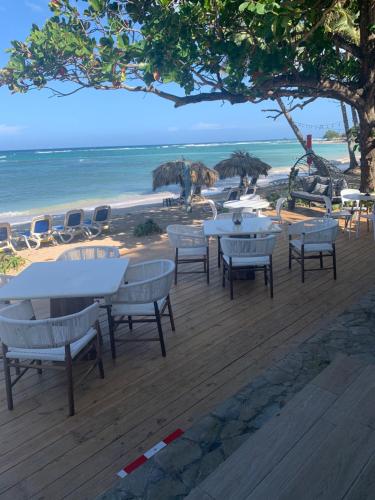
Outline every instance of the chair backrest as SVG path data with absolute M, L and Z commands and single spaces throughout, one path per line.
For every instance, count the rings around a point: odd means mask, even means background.
M 8 346 L 16 348 L 22 348 L 39 349 L 60 347 L 74 342 L 84 336 L 94 324 L 98 318 L 99 308 L 99 304 L 95 303 L 80 312 L 68 316 L 39 320 L 24 319 L 24 315 L 31 312 L 29 307 L 26 301 L 6 307 L 0 311 L 0 323 L 1 341 Z
M 64 227 L 67 228 L 74 228 L 78 227 L 82 225 L 84 213 L 82 209 L 75 209 L 67 212 L 65 216 L 64 223 Z
M 9 223 L 0 223 L 0 243 L 7 243 L 11 238 L 11 227 Z
M 284 204 L 287 200 L 287 198 L 283 197 L 281 197 L 277 199 L 276 204 L 276 208 L 275 206 L 277 216 L 279 216 L 281 215 L 281 211 Z
M 233 238 L 223 237 L 220 241 L 221 247 L 224 255 L 230 257 L 242 257 L 265 256 L 272 255 L 276 242 L 276 237 L 272 235 L 264 237 L 256 238 Z
M 231 188 L 228 193 L 226 201 L 233 201 L 239 199 L 241 192 L 239 188 Z
M 296 235 L 302 239 L 303 243 L 315 244 L 322 243 L 333 243 L 337 237 L 338 231 L 338 224 L 337 220 L 329 218 L 313 218 L 291 224 L 288 228 L 289 236 Z
M 207 203 L 209 204 L 212 211 L 212 219 L 215 220 L 216 220 L 218 213 L 216 206 L 213 200 L 209 199 L 206 199 Z
M 204 234 L 202 229 L 193 226 L 183 225 L 168 225 L 167 228 L 167 232 L 170 243 L 172 247 L 177 248 L 189 248 L 207 246 L 207 240 Z
M 111 214 L 111 207 L 108 205 L 103 205 L 105 206 L 100 206 L 95 208 L 93 215 L 92 220 L 93 223 L 104 224 L 108 222 L 110 218 Z
M 52 230 L 52 217 L 49 215 L 44 215 L 36 217 L 32 219 L 30 232 L 36 234 L 46 234 L 51 232 Z
M 358 206 L 359 205 L 359 201 L 356 201 L 347 197 L 346 195 L 351 194 L 360 194 L 360 190 L 359 189 L 355 189 L 347 188 L 349 189 L 345 189 L 341 190 L 340 195 L 341 197 L 341 201 L 343 205 L 346 203 L 353 203 Z
M 250 184 L 246 189 L 244 195 L 251 195 L 251 194 L 255 195 L 257 188 L 257 186 L 256 185 L 252 185 Z
M 86 260 L 101 259 L 116 258 L 120 258 L 120 253 L 117 247 L 111 246 L 82 246 L 69 249 L 62 253 L 57 259 L 58 260 L 70 261 L 75 260 Z
M 172 260 L 160 260 L 148 261 L 135 265 L 129 266 L 125 275 L 125 284 L 121 286 L 116 294 L 111 299 L 112 304 L 118 303 L 139 304 L 156 302 L 168 296 L 173 280 L 175 266 Z

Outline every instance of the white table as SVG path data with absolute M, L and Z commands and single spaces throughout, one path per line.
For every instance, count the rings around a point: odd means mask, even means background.
M 375 202 L 375 194 L 361 193 L 347 193 L 349 194 L 345 194 L 345 198 L 354 201 L 359 201 L 359 209 L 357 212 L 356 236 L 358 239 L 359 235 L 360 227 L 361 212 L 363 202 L 369 201 L 371 202 Z
M 232 211 L 236 210 L 240 210 L 246 208 L 251 209 L 258 212 L 259 211 L 266 208 L 269 208 L 270 204 L 267 200 L 262 200 L 258 199 L 256 200 L 248 199 L 243 200 L 226 201 L 223 205 L 223 207 Z
M 118 259 L 103 259 L 68 261 L 58 261 L 33 263 L 8 283 L 0 289 L 0 300 L 51 299 L 51 316 L 55 317 L 75 313 L 90 304 L 94 298 L 106 297 L 116 293 L 122 282 L 129 263 L 128 259 L 120 258 Z
M 281 227 L 273 222 L 271 218 L 267 217 L 244 217 L 241 224 L 237 225 L 233 223 L 231 218 L 226 219 L 208 220 L 204 221 L 203 226 L 204 233 L 207 237 L 212 236 L 216 236 L 220 237 L 225 236 L 237 236 L 264 234 L 276 234 L 282 232 Z

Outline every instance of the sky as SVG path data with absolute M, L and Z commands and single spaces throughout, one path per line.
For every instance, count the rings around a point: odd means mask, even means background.
M 33 91 L 27 94 L 11 94 L 7 88 L 0 88 L 0 150 L 92 146 L 103 146 L 205 142 L 281 139 L 295 138 L 284 116 L 274 121 L 261 109 L 276 108 L 273 102 L 257 104 L 201 103 L 175 109 L 171 103 L 155 96 L 135 93 L 131 94 L 123 90 L 107 91 L 83 90 L 71 96 L 60 98 L 51 96 L 50 90 Z M 49 17 L 48 0 L 0 0 L 0 67 L 6 64 L 8 56 L 5 51 L 13 39 L 24 40 L 29 33 L 32 23 L 42 26 L 45 20 Z M 293 118 L 301 124 L 301 131 L 305 134 L 312 133 L 314 137 L 321 137 L 325 131 L 323 127 L 334 123 L 336 131 L 342 130 L 342 119 L 338 102 L 321 98 L 302 110 L 293 112 Z

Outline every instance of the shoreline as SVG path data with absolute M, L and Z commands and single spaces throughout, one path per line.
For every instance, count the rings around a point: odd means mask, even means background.
M 52 216 L 54 224 L 59 224 L 63 222 L 64 216 L 67 211 L 76 208 L 82 208 L 85 212 L 85 217 L 90 216 L 96 206 L 105 205 L 111 205 L 113 215 L 117 212 L 122 216 L 126 210 L 130 213 L 135 213 L 160 206 L 164 198 L 176 196 L 179 192 L 178 186 L 168 186 L 168 189 L 159 192 L 129 195 L 125 193 L 118 197 L 89 199 L 57 204 L 49 207 L 33 208 L 26 212 L 3 212 L 0 216 L 0 222 L 8 222 L 13 226 L 23 226 L 29 224 L 33 217 L 43 214 L 48 214 Z M 265 188 L 272 185 L 273 182 L 287 179 L 291 167 L 274 167 L 270 172 L 268 176 L 258 179 L 258 188 Z M 207 189 L 202 189 L 202 194 L 207 198 L 221 196 L 224 190 L 238 184 L 238 178 L 232 177 L 218 182 L 215 187 Z M 340 158 L 331 161 L 335 164 L 344 169 L 348 166 L 348 158 Z

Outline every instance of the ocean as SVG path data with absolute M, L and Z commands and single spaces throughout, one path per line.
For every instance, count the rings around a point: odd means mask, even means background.
M 152 193 L 152 170 L 163 162 L 182 158 L 202 161 L 211 168 L 219 161 L 229 156 L 231 152 L 242 149 L 258 157 L 273 167 L 269 178 L 274 179 L 286 176 L 288 169 L 304 153 L 298 141 L 282 141 L 259 141 L 195 144 L 84 148 L 45 150 L 0 151 L 0 222 L 24 222 L 30 220 L 32 216 L 43 213 L 60 214 L 72 207 L 90 209 L 99 204 L 108 203 L 115 207 L 141 205 L 155 202 L 178 189 L 171 186 L 156 193 Z M 347 157 L 346 143 L 327 144 L 318 143 L 313 146 L 317 153 L 331 160 Z M 236 184 L 236 180 L 218 182 L 213 190 L 220 190 L 227 184 Z

